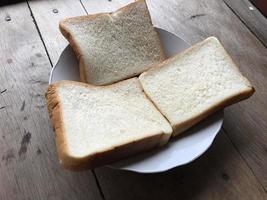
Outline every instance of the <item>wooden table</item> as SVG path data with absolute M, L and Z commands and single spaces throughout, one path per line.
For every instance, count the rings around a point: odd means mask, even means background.
M 102 11 L 111 11 L 129 2 L 129 0 L 65 0 L 31 1 L 0 7 L 0 118 L 0 200 L 6 200 L 17 199 L 21 200 L 38 199 L 60 200 L 101 199 L 220 199 L 258 199 L 267 199 L 267 48 L 267 20 L 246 0 L 147 0 L 154 25 L 175 33 L 190 43 L 194 43 L 212 35 L 217 36 L 243 72 L 257 89 L 253 97 L 246 101 L 233 105 L 225 110 L 224 125 L 212 146 L 205 154 L 191 164 L 174 169 L 164 173 L 154 174 L 140 174 L 110 169 L 105 167 L 97 169 L 93 171 L 75 172 L 64 170 L 59 166 L 55 148 L 54 135 L 47 113 L 44 96 L 51 68 L 56 62 L 67 43 L 58 30 L 58 21 L 65 17 L 80 15 Z

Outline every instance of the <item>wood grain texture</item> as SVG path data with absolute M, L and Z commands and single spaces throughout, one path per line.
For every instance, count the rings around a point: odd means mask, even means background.
M 219 38 L 233 59 L 240 68 L 241 72 L 251 81 L 256 90 L 255 94 L 250 99 L 227 108 L 225 112 L 224 123 L 224 127 L 232 141 L 242 156 L 246 161 L 267 192 L 267 124 L 267 50 L 262 44 L 232 12 L 222 0 L 211 1 L 207 0 L 197 1 L 175 0 L 177 1 L 169 0 L 163 2 L 159 0 L 148 0 L 148 5 L 151 12 L 152 20 L 155 25 L 166 29 L 177 34 L 187 41 L 192 44 L 205 38 L 213 35 Z
M 1 31 L 0 32 L 0 64 L 1 68 L 0 79 L 1 84 L 0 89 L 0 158 L 0 200 L 12 200 L 16 199 L 27 200 L 47 199 L 51 200 L 66 199 L 101 199 L 93 176 L 91 172 L 74 173 L 64 170 L 59 166 L 54 140 L 54 134 L 48 118 L 44 97 L 44 93 L 48 83 L 48 79 L 51 66 L 45 53 L 44 48 L 36 29 L 26 3 L 22 3 L 0 8 Z M 10 20 L 4 20 L 8 15 Z
M 224 1 L 231 9 L 243 22 L 262 42 L 265 46 L 266 48 L 267 46 L 267 17 L 266 19 L 258 9 L 248 0 L 224 0 Z
M 63 37 L 59 30 L 59 21 L 64 18 L 74 16 L 85 15 L 86 13 L 81 4 L 78 0 L 50 0 L 46 1 L 42 0 L 41 1 L 37 0 L 38 1 L 29 1 L 29 5 L 31 9 L 36 22 L 41 34 L 49 55 L 54 66 L 55 65 L 60 55 L 63 50 L 68 44 L 67 40 Z
M 172 200 L 181 199 L 206 200 L 211 199 L 222 200 L 220 199 L 231 200 L 241 199 L 244 200 L 263 200 L 267 198 L 266 194 L 238 153 L 235 150 L 228 139 L 223 132 L 220 132 L 211 148 L 201 157 L 188 165 L 177 168 L 164 173 L 152 174 L 139 174 L 131 172 L 115 170 L 107 168 L 103 168 L 96 170 L 104 195 L 106 200 L 119 199 L 117 200 L 126 199 L 130 200 L 139 199 L 154 199 L 152 200 L 165 199 Z
M 86 12 L 87 10 L 88 14 L 92 14 L 102 12 L 110 12 L 114 11 L 123 6 L 134 1 L 135 0 L 110 0 L 112 1 L 106 0 L 81 0 L 82 3 L 86 9 Z

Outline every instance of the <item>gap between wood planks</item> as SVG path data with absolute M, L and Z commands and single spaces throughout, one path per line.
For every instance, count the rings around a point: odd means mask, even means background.
M 238 148 L 234 143 L 229 136 L 229 135 L 226 129 L 222 126 L 221 128 L 225 133 L 226 136 L 234 148 L 238 153 L 244 162 L 248 167 L 251 172 L 259 184 L 266 193 L 267 193 L 267 191 L 261 182 L 255 174 L 253 170 L 248 163 L 241 153 Z
M 236 12 L 227 2 L 226 0 L 223 0 L 223 2 L 240 21 L 255 37 L 259 40 L 264 47 L 267 47 L 264 41 L 256 34 L 255 33 L 252 28 L 248 26 L 245 22 Z M 226 134 L 229 140 L 232 144 L 241 157 L 249 168 L 252 173 L 265 192 L 267 193 L 267 191 L 262 183 L 255 174 L 253 169 L 250 166 L 239 150 L 238 148 L 231 139 L 226 129 L 222 127 L 222 128 Z M 261 14 L 260 12 L 259 14 Z
M 238 9 L 243 9 L 243 7 L 241 6 L 238 8 L 231 7 L 231 3 L 229 1 L 225 0 L 223 0 L 223 2 L 232 12 L 246 27 L 262 44 L 263 46 L 267 48 L 267 41 L 265 41 L 265 38 L 267 38 L 267 36 L 262 35 L 260 34 L 263 34 L 259 31 L 261 27 L 254 28 L 256 27 L 252 25 L 250 27 L 249 23 L 254 23 L 249 20 L 249 17 L 247 18 L 243 16 L 238 14 Z M 262 23 L 261 25 L 265 26 L 266 23 L 263 23 L 264 22 L 262 18 L 265 18 L 265 19 L 267 23 L 267 19 L 257 10 L 258 9 L 253 7 L 255 6 L 253 5 L 247 0 L 248 1 L 247 3 L 252 5 L 254 10 L 253 12 L 256 12 L 256 16 L 257 15 L 259 19 L 260 17 L 259 23 L 263 22 Z M 261 39 L 260 35 L 261 36 L 263 37 Z M 241 3 L 246 3 L 244 2 L 243 2 Z M 267 35 L 267 33 L 265 33 L 266 35 Z M 247 21 L 248 23 L 245 22 Z
M 0 199 L 72 199 L 102 199 L 92 174 L 91 171 L 75 173 L 60 169 L 55 149 L 53 131 L 47 114 L 44 109 L 45 102 L 43 96 L 51 68 L 39 35 L 30 15 L 31 14 L 26 2 L 10 6 L 0 7 L 0 14 L 2 31 L 0 33 L 0 48 L 4 53 L 0 55 L 0 61 L 2 68 L 2 73 L 0 73 L 0 79 L 3 83 L 0 96 L 6 108 L 0 111 L 0 116 L 2 123 L 0 123 L 1 141 L 1 156 L 5 159 L 1 161 L 0 180 L 6 184 L 0 186 Z
M 35 19 L 32 11 L 28 1 L 27 0 L 27 5 L 29 9 L 31 16 L 33 20 L 33 22 L 40 37 L 42 43 L 44 47 L 45 51 L 50 63 L 51 67 L 53 67 L 53 64 L 48 52 L 47 48 L 45 44 L 42 36 L 38 26 Z
M 101 196 L 103 200 L 105 200 L 106 199 L 104 193 L 102 189 L 99 181 L 96 174 L 94 169 L 93 168 L 92 173 L 96 181 L 97 186 L 99 190 Z
M 79 0 L 79 1 L 83 8 L 86 13 L 87 15 L 88 13 L 84 5 L 81 0 Z
M 49 60 L 51 67 L 52 69 L 53 67 L 53 63 L 51 59 L 45 43 L 43 37 L 36 21 L 33 13 L 28 1 L 27 0 L 27 5 L 29 9 L 32 19 L 38 33 L 45 50 L 47 56 Z M 92 173 L 94 178 L 100 194 L 102 199 L 105 200 L 105 197 L 99 181 L 96 174 L 94 170 L 92 170 Z M 80 3 L 82 7 L 86 14 L 88 14 L 88 13 L 81 1 L 82 0 L 79 0 Z

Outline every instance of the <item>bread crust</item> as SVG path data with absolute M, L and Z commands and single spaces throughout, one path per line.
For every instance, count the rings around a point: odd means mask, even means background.
M 105 165 L 123 158 L 143 152 L 149 150 L 167 143 L 168 139 L 169 139 L 164 132 L 158 133 L 154 133 L 144 138 L 134 141 L 130 141 L 120 145 L 111 147 L 103 151 L 94 153 L 83 157 L 78 157 L 71 155 L 68 148 L 68 144 L 66 143 L 66 139 L 64 123 L 62 117 L 62 110 L 59 96 L 57 91 L 58 87 L 62 84 L 75 84 L 84 86 L 89 88 L 104 87 L 112 87 L 112 85 L 104 86 L 95 86 L 88 84 L 79 82 L 71 81 L 59 81 L 49 85 L 47 91 L 45 95 L 47 103 L 47 106 L 50 118 L 55 129 L 57 151 L 59 157 L 60 163 L 64 168 L 72 170 L 79 170 L 92 169 L 99 166 Z M 117 84 L 123 84 L 126 80 L 121 82 Z
M 181 123 L 172 124 L 173 129 L 174 131 L 172 135 L 172 136 L 176 136 L 185 131 L 191 127 L 215 112 L 233 104 L 245 99 L 249 98 L 254 92 L 255 91 L 253 87 L 251 88 L 247 88 L 247 90 L 245 90 L 237 94 L 231 96 L 219 102 L 208 109 L 197 115 L 188 120 L 186 120 Z
M 219 102 L 213 105 L 208 109 L 196 115 L 189 119 L 182 122 L 176 123 L 169 123 L 172 125 L 173 131 L 172 137 L 176 136 L 185 131 L 191 127 L 215 112 L 228 106 L 250 97 L 255 91 L 254 87 L 248 85 L 246 90 L 240 91 L 240 92 L 222 100 Z M 194 45 L 182 52 L 173 56 L 159 64 L 155 65 L 153 68 L 148 70 L 140 75 L 139 77 L 140 81 L 144 75 L 150 71 L 153 71 L 164 66 L 178 57 L 182 57 L 182 56 L 196 48 L 208 40 L 217 40 L 222 47 L 223 51 L 227 58 L 232 64 L 240 74 L 244 80 L 248 83 L 249 83 L 248 79 L 243 76 L 240 71 L 236 64 L 232 59 L 221 43 L 216 37 L 212 36 Z M 157 107 L 158 109 L 166 118 L 167 120 L 166 114 Z M 154 103 L 151 97 L 146 92 L 146 94 L 150 100 Z M 142 85 L 142 81 L 139 82 L 141 82 Z
M 80 80 L 83 82 L 90 82 L 86 76 L 85 69 L 85 64 L 80 46 L 78 44 L 74 36 L 72 36 L 71 32 L 68 28 L 68 27 L 64 25 L 68 20 L 81 20 L 88 19 L 92 20 L 97 17 L 102 16 L 109 16 L 115 13 L 120 12 L 126 12 L 131 9 L 131 8 L 136 6 L 136 4 L 143 3 L 145 3 L 148 11 L 148 8 L 145 0 L 137 0 L 124 6 L 113 12 L 106 12 L 88 15 L 80 16 L 73 17 L 64 19 L 59 22 L 59 28 L 62 34 L 69 42 L 69 43 L 73 50 L 77 58 L 79 63 L 80 73 Z M 161 53 L 160 58 L 161 59 L 157 62 L 146 66 L 148 69 L 152 68 L 156 63 L 160 63 L 166 59 L 166 57 L 162 43 L 160 43 L 159 48 L 161 48 L 162 55 Z M 127 79 L 137 76 L 141 73 L 135 74 L 137 73 L 133 74 L 129 74 L 126 78 L 125 76 L 124 80 Z M 152 22 L 151 17 L 149 17 L 151 26 L 153 26 Z M 118 81 L 114 81 L 109 83 L 110 84 L 115 83 L 120 81 L 119 79 Z M 155 30 L 156 33 L 159 39 L 159 33 Z M 101 85 L 105 85 L 107 84 L 103 84 Z

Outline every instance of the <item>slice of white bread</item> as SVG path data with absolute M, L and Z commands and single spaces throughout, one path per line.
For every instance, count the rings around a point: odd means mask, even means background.
M 113 13 L 103 13 L 91 15 L 69 18 L 60 22 L 59 27 L 62 33 L 69 42 L 76 54 L 79 61 L 81 81 L 96 85 L 105 85 L 138 75 L 149 68 L 154 64 L 162 61 L 166 58 L 161 44 L 160 39 L 158 34 L 152 25 L 148 9 L 144 0 L 140 0 L 123 7 Z
M 140 80 L 145 92 L 164 116 L 168 119 L 172 126 L 174 131 L 173 135 L 179 134 L 214 112 L 226 106 L 247 98 L 253 94 L 254 90 L 249 81 L 242 75 L 237 67 L 218 40 L 214 37 L 210 37 L 179 54 L 165 61 L 154 68 L 140 75 Z
M 167 143 L 172 133 L 172 129 L 169 123 L 147 98 L 143 91 L 138 78 L 133 78 L 108 86 L 93 86 L 88 84 L 70 81 L 60 81 L 50 85 L 47 90 L 46 95 L 47 103 L 49 114 L 55 129 L 57 146 L 60 162 L 66 168 L 75 170 L 84 169 L 88 169 L 103 165 L 128 156 L 142 152 Z

